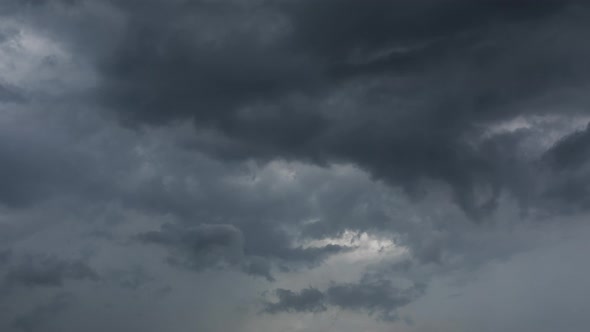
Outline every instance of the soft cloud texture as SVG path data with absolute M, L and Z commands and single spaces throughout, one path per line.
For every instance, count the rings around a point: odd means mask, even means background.
M 441 1 L 265 0 L 124 0 L 4 0 L 0 10 L 0 331 L 19 331 L 301 331 L 582 331 L 587 329 L 588 288 L 583 253 L 587 249 L 590 170 L 590 135 L 587 90 L 590 67 L 588 4 L 578 1 L 445 0 Z

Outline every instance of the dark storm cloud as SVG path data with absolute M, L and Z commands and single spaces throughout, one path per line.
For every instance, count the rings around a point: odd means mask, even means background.
M 0 83 L 0 103 L 21 103 L 26 101 L 26 99 L 23 94 L 19 92 L 17 88 L 4 85 Z M 3 41 L 4 35 L 0 34 L 0 45 Z
M 10 40 L 19 34 L 18 30 L 14 29 L 0 29 L 0 45 Z
M 371 315 L 375 314 L 385 320 L 394 320 L 398 318 L 395 312 L 396 309 L 404 306 L 412 302 L 423 294 L 424 290 L 424 285 L 419 285 L 406 289 L 399 289 L 393 286 L 390 281 L 384 280 L 385 281 L 367 282 L 356 284 L 345 284 L 332 286 L 326 292 L 330 304 L 334 305 L 347 310 L 358 310 L 367 312 Z
M 297 292 L 285 289 L 278 289 L 275 291 L 278 301 L 274 303 L 266 303 L 264 310 L 266 312 L 272 314 L 283 312 L 319 312 L 327 310 L 325 303 L 325 295 L 317 289 L 313 288 L 307 288 Z
M 25 303 L 30 293 L 68 285 L 71 281 L 101 281 L 105 295 L 90 292 L 87 300 L 90 308 L 108 296 L 111 284 L 143 291 L 166 276 L 174 280 L 177 270 L 145 271 L 139 266 L 152 266 L 154 258 L 138 254 L 138 269 L 130 269 L 125 253 L 162 248 L 170 265 L 199 272 L 210 269 L 240 271 L 272 282 L 283 276 L 315 279 L 315 274 L 299 275 L 319 267 L 330 257 L 358 250 L 352 245 L 309 246 L 308 240 L 338 238 L 348 231 L 394 241 L 409 252 L 390 261 L 379 261 L 359 284 L 335 281 L 326 288 L 276 291 L 277 302 L 265 302 L 266 313 L 320 313 L 332 308 L 363 312 L 383 320 L 397 320 L 397 311 L 422 296 L 424 285 L 439 275 L 469 272 L 534 244 L 536 237 L 517 228 L 526 228 L 526 218 L 503 218 L 511 213 L 497 209 L 514 197 L 523 208 L 564 215 L 590 209 L 589 128 L 564 137 L 551 147 L 553 137 L 571 133 L 571 125 L 557 135 L 545 135 L 531 117 L 586 118 L 590 75 L 589 14 L 587 3 L 572 1 L 128 0 L 128 1 L 0 0 L 0 15 L 16 15 L 7 25 L 21 26 L 25 53 L 35 58 L 54 51 L 55 66 L 19 65 L 31 85 L 51 85 L 59 80 L 44 80 L 45 69 L 71 79 L 67 65 L 89 66 L 84 92 L 61 91 L 80 82 L 55 83 L 56 96 L 50 97 L 26 85 L 12 85 L 0 78 L 0 106 L 8 108 L 6 125 L 0 121 L 0 210 L 2 237 L 8 243 L 11 232 L 38 236 L 18 240 L 25 246 L 60 247 L 62 238 L 76 237 L 75 244 L 101 257 L 120 250 L 121 255 L 104 259 L 103 264 L 124 264 L 110 281 L 84 262 L 55 256 L 28 256 L 21 260 L 9 251 L 0 251 L 0 266 L 6 287 L 20 286 Z M 61 299 L 20 316 L 13 326 L 24 330 L 44 330 L 48 318 L 63 308 Z M 44 243 L 45 228 L 55 228 L 60 244 Z M 210 312 L 217 310 L 217 294 L 202 297 Z M 192 122 L 191 135 L 176 134 L 176 125 Z M 120 249 L 116 241 L 131 236 L 137 244 Z M 147 231 L 143 218 L 158 224 L 173 220 L 156 230 Z M 0 43 L 21 30 L 0 30 Z M 11 122 L 11 114 L 32 114 L 26 121 Z M 387 278 L 399 278 L 415 286 L 399 287 Z M 105 236 L 79 239 L 74 234 L 88 232 Z M 60 219 L 75 220 L 76 227 L 66 230 Z M 330 261 L 329 270 L 340 271 L 342 260 Z M 33 230 L 21 227 L 19 221 L 30 217 Z M 491 216 L 497 223 L 468 223 Z M 111 122 L 113 115 L 137 132 Z M 273 165 L 278 160 L 294 161 L 289 165 Z M 158 309 L 156 319 L 167 315 Z M 396 189 L 403 188 L 410 200 Z
M 282 29 L 279 14 L 262 6 L 225 2 L 220 3 L 175 1 L 171 3 L 156 1 L 138 3 L 130 2 L 121 5 L 130 24 L 116 50 L 100 64 L 99 68 L 103 74 L 103 101 L 109 106 L 121 111 L 122 118 L 156 123 L 186 117 L 194 118 L 197 123 L 230 126 L 235 120 L 235 108 L 246 103 L 271 99 L 285 92 L 294 92 L 305 87 L 318 75 L 304 58 L 286 52 L 283 46 L 265 40 L 268 33 L 272 38 L 273 30 Z M 292 117 L 292 125 L 315 126 L 318 118 L 312 114 L 301 112 L 298 117 L 286 112 L 277 115 L 271 114 L 269 121 L 281 116 Z M 276 130 L 275 135 L 282 135 L 282 131 Z
M 354 246 L 346 246 L 330 244 L 318 247 L 305 247 L 293 243 L 294 236 L 277 228 L 271 221 L 262 223 L 258 222 L 247 223 L 241 228 L 247 238 L 245 250 L 248 254 L 260 256 L 282 263 L 286 263 L 286 268 L 293 268 L 306 267 L 311 268 L 316 266 L 330 256 L 355 250 Z M 308 207 L 300 206 L 299 210 L 304 210 Z
M 153 231 L 138 235 L 139 240 L 145 243 L 152 243 L 178 250 L 189 255 L 188 259 L 184 263 L 192 268 L 199 269 L 212 266 L 219 264 L 236 264 L 243 257 L 243 237 L 241 232 L 235 227 L 228 225 L 200 225 L 193 228 L 185 229 L 168 224 L 163 226 L 160 231 Z M 170 256 L 171 262 L 175 262 L 177 258 Z
M 186 267 L 197 270 L 212 268 L 237 267 L 242 271 L 250 275 L 263 277 L 269 281 L 274 281 L 271 271 L 273 265 L 280 265 L 288 269 L 302 265 L 306 267 L 313 267 L 329 256 L 353 250 L 353 248 L 339 245 L 328 245 L 320 247 L 288 247 L 289 238 L 285 238 L 286 243 L 261 250 L 252 251 L 249 247 L 245 245 L 246 240 L 255 242 L 265 237 L 265 233 L 245 239 L 241 230 L 232 225 L 206 224 L 186 227 L 165 223 L 159 231 L 152 231 L 140 234 L 136 237 L 144 244 L 156 244 L 170 249 L 172 254 L 167 259 L 169 263 Z
M 590 208 L 590 170 L 588 162 L 590 158 L 590 125 L 585 128 L 564 137 L 553 145 L 543 156 L 541 163 L 553 176 L 550 177 L 549 184 L 544 189 L 542 197 L 549 206 L 552 206 L 556 213 L 569 214 Z
M 24 207 L 32 205 L 50 197 L 73 193 L 94 195 L 102 192 L 98 174 L 87 157 L 82 154 L 71 151 L 50 133 L 35 131 L 36 128 L 14 128 L 5 126 L 0 134 L 0 175 L 2 182 L 0 189 L 0 205 L 12 207 Z
M 353 250 L 355 248 L 339 245 L 329 244 L 322 247 L 311 247 L 305 248 L 301 247 L 289 248 L 283 250 L 278 253 L 277 256 L 286 261 L 299 262 L 307 262 L 313 264 L 318 262 L 331 255 L 335 254 L 348 252 Z
M 38 9 L 50 4 L 62 2 L 62 0 L 11 0 L 7 0 L 0 3 L 0 16 L 3 15 L 9 16 L 18 14 L 22 12 L 33 8 Z M 67 2 L 69 0 L 65 0 L 63 3 Z
M 147 272 L 143 266 L 139 265 L 135 265 L 127 269 L 117 270 L 111 272 L 111 277 L 123 288 L 134 290 L 138 290 L 145 286 L 155 279 Z
M 254 256 L 248 258 L 242 264 L 241 270 L 245 273 L 252 276 L 257 276 L 265 278 L 267 281 L 272 282 L 276 280 L 272 274 L 272 266 L 269 260 L 261 257 Z
M 584 165 L 590 158 L 590 125 L 583 130 L 578 131 L 561 139 L 548 151 L 546 153 L 544 157 L 549 164 L 559 171 L 578 168 Z
M 416 193 L 421 178 L 440 180 L 452 186 L 456 202 L 473 218 L 478 219 L 494 207 L 502 189 L 521 197 L 528 183 L 514 183 L 508 174 L 522 171 L 527 160 L 505 160 L 504 150 L 515 156 L 514 144 L 491 150 L 485 147 L 497 143 L 493 137 L 485 146 L 475 143 L 487 127 L 523 114 L 546 114 L 548 110 L 534 103 L 549 93 L 558 99 L 565 89 L 587 85 L 589 49 L 585 42 L 587 7 L 574 1 L 450 1 L 401 2 L 335 1 L 267 2 L 264 7 L 243 2 L 149 2 L 140 6 L 132 1 L 119 6 L 129 22 L 117 47 L 99 63 L 101 100 L 129 123 L 160 124 L 179 119 L 192 119 L 198 130 L 206 129 L 217 133 L 221 141 L 195 143 L 201 150 L 221 158 L 293 158 L 325 164 L 335 161 L 356 163 L 377 177 Z M 492 193 L 484 201 L 473 196 L 481 188 Z
M 126 20 L 119 33 L 108 32 L 115 46 L 106 46 L 96 61 L 100 84 L 97 91 L 103 104 L 120 115 L 129 124 L 162 124 L 184 119 L 193 120 L 198 132 L 213 133 L 212 139 L 196 139 L 190 146 L 221 159 L 276 158 L 300 159 L 324 165 L 334 162 L 351 162 L 370 172 L 374 177 L 405 188 L 411 194 L 421 193 L 421 179 L 436 179 L 451 185 L 456 202 L 474 220 L 492 211 L 502 190 L 507 190 L 529 205 L 536 200 L 528 190 L 534 180 L 528 160 L 519 156 L 517 136 L 481 139 L 487 127 L 522 115 L 551 113 L 538 100 L 548 98 L 544 105 L 563 100 L 559 94 L 586 85 L 590 48 L 585 44 L 587 6 L 574 1 L 457 1 L 393 2 L 371 1 L 272 1 L 259 4 L 240 1 L 145 1 L 106 2 Z M 87 29 L 89 39 L 65 34 L 63 43 L 78 51 L 89 46 L 84 43 L 103 30 Z M 29 199 L 10 184 L 1 195 L 10 204 L 26 204 Z M 74 15 L 89 15 L 89 3 L 73 1 Z M 35 183 L 29 195 L 49 190 L 42 180 Z M 575 94 L 565 103 L 578 104 L 581 97 Z M 489 192 L 486 198 L 476 197 L 479 191 Z M 75 32 L 84 36 L 84 28 Z
M 63 5 L 70 6 L 80 4 L 85 0 L 5 0 L 0 5 L 0 14 L 6 14 L 13 13 L 20 10 L 24 10 L 32 8 L 39 7 L 54 5 Z
M 363 51 L 380 48 L 384 46 L 409 45 L 419 42 L 447 37 L 458 33 L 473 32 L 497 21 L 505 21 L 537 18 L 552 14 L 567 5 L 568 1 L 523 1 L 487 0 L 475 2 L 456 0 L 399 1 L 389 2 L 374 0 L 359 2 L 352 0 L 330 0 L 321 2 L 311 1 L 297 1 L 292 3 L 295 23 L 297 27 L 297 41 L 309 48 L 331 58 L 341 58 L 350 55 L 350 51 L 357 49 Z
M 95 271 L 85 263 L 81 261 L 69 261 L 50 256 L 38 255 L 27 255 L 15 260 L 6 266 L 4 278 L 4 282 L 9 286 L 13 286 L 17 285 L 29 287 L 58 287 L 63 285 L 66 280 L 85 280 L 96 281 L 100 278 Z
M 12 257 L 12 252 L 8 250 L 4 250 L 6 251 L 0 251 L 0 266 L 2 266 L 8 263 Z
M 319 312 L 327 310 L 330 305 L 346 310 L 366 312 L 370 315 L 375 315 L 384 320 L 397 320 L 396 310 L 412 302 L 423 294 L 424 286 L 418 285 L 405 289 L 396 288 L 389 280 L 380 280 L 376 281 L 363 281 L 359 283 L 334 284 L 323 292 L 313 288 L 306 288 L 299 292 L 283 289 L 276 289 L 277 302 L 265 302 L 264 312 L 272 314 L 284 312 Z
M 69 306 L 72 301 L 72 296 L 68 294 L 63 293 L 55 296 L 48 303 L 40 305 L 28 312 L 20 315 L 13 320 L 12 325 L 17 329 L 26 332 L 30 332 L 42 330 L 46 323 L 54 319 L 56 315 L 57 315 Z

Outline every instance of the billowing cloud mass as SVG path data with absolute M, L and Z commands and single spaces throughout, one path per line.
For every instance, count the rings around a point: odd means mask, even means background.
M 31 286 L 62 286 L 65 279 L 82 280 L 97 280 L 98 276 L 91 268 L 84 263 L 79 261 L 70 262 L 64 261 L 60 261 L 54 258 L 48 257 L 30 257 L 29 255 L 13 266 L 8 268 L 5 277 L 5 283 L 12 287 L 16 285 Z
M 378 311 L 382 319 L 389 320 L 393 320 L 397 319 L 394 310 L 411 302 L 422 293 L 422 287 L 414 287 L 404 290 L 399 290 L 391 287 L 391 282 L 386 280 L 371 283 L 345 284 L 331 285 L 325 293 L 313 288 L 304 289 L 297 293 L 284 289 L 277 289 L 276 294 L 278 298 L 278 302 L 274 303 L 267 303 L 264 310 L 268 313 L 274 314 L 281 312 L 318 312 L 327 310 L 326 303 L 343 309 L 354 310 L 366 310 L 371 314 Z
M 510 332 L 585 331 L 590 326 L 587 258 L 590 208 L 590 43 L 590 5 L 580 0 L 529 0 L 399 0 L 1 0 L 0 5 L 0 331 L 298 331 L 382 331 L 427 332 L 500 330 Z

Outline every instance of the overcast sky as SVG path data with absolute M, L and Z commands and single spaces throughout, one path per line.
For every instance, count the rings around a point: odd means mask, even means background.
M 0 332 L 102 332 L 106 331 L 181 332 L 576 332 L 590 330 L 590 93 L 590 4 L 584 1 L 558 0 L 0 0 Z

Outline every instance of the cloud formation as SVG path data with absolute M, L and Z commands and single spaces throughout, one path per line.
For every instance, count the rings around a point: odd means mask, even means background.
M 4 257 L 2 264 L 5 268 L 4 281 L 8 286 L 41 287 L 58 287 L 63 285 L 66 280 L 83 280 L 98 281 L 99 277 L 97 273 L 85 263 L 81 261 L 69 261 L 61 260 L 57 258 L 38 255 L 33 256 L 29 255 L 15 259 L 10 259 L 12 255 L 8 252 L 2 256 Z
M 381 319 L 391 321 L 398 319 L 396 309 L 405 306 L 421 296 L 424 291 L 424 285 L 416 285 L 406 289 L 400 289 L 393 286 L 390 280 L 379 280 L 367 282 L 339 284 L 332 285 L 323 292 L 314 288 L 303 289 L 299 292 L 283 289 L 276 289 L 277 302 L 265 302 L 264 312 L 272 314 L 283 312 L 319 312 L 326 311 L 329 305 L 345 310 L 360 311 L 368 312 L 371 316 L 375 314 Z
M 415 192 L 423 179 L 441 180 L 451 186 L 457 203 L 473 218 L 480 218 L 495 205 L 501 191 L 506 190 L 524 199 L 527 182 L 513 183 L 506 173 L 519 173 L 530 161 L 519 157 L 511 138 L 493 137 L 481 140 L 487 127 L 522 116 L 543 116 L 551 112 L 537 103 L 551 91 L 552 99 L 563 100 L 567 88 L 585 85 L 588 69 L 584 62 L 590 50 L 584 46 L 583 22 L 571 17 L 576 3 L 545 1 L 541 3 L 492 1 L 475 4 L 465 1 L 384 3 L 379 1 L 271 2 L 266 8 L 235 1 L 215 5 L 205 2 L 169 4 L 152 1 L 140 9 L 130 5 L 120 8 L 132 24 L 111 54 L 100 62 L 102 100 L 128 123 L 160 124 L 179 119 L 190 119 L 199 130 L 212 130 L 221 142 L 198 142 L 197 148 L 222 158 L 294 158 L 324 164 L 339 161 L 355 163 L 377 177 Z M 489 198 L 480 202 L 473 196 L 480 190 L 490 190 Z M 577 51 L 564 53 L 565 41 Z M 175 17 L 174 24 L 165 17 Z
M 575 276 L 586 274 L 580 254 L 587 251 L 587 223 L 590 205 L 590 114 L 588 110 L 590 7 L 581 1 L 433 0 L 416 1 L 340 0 L 5 0 L 0 7 L 0 330 L 49 332 L 122 330 L 159 331 L 392 331 L 416 332 L 481 330 L 484 326 L 510 332 L 555 330 L 545 317 L 571 322 L 572 331 L 584 331 L 590 324 L 586 316 L 570 308 L 586 306 L 587 285 Z M 565 289 L 562 294 L 543 282 L 552 278 Z M 490 323 L 489 318 L 499 313 L 510 318 Z M 533 304 L 546 302 L 550 311 Z M 530 287 L 518 283 L 530 277 Z M 505 294 L 505 301 L 489 294 Z

